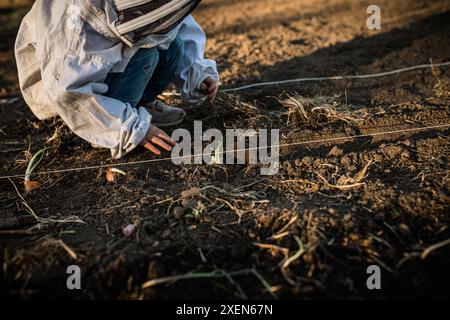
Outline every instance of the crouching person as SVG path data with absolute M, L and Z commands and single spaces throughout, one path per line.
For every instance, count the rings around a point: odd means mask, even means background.
M 205 34 L 201 28 L 194 20 L 191 13 L 201 1 L 177 0 L 138 1 L 134 0 L 70 0 L 66 1 L 36 0 L 31 10 L 23 20 L 16 41 L 15 50 L 20 86 L 24 99 L 36 116 L 41 120 L 59 115 L 75 134 L 94 145 L 110 149 L 114 158 L 120 158 L 140 145 L 159 155 L 162 149 L 170 151 L 175 143 L 161 128 L 181 124 L 185 115 L 185 110 L 167 105 L 156 98 L 173 82 L 180 91 L 184 105 L 195 103 L 207 95 L 212 101 L 217 93 L 219 79 L 215 62 L 204 58 Z

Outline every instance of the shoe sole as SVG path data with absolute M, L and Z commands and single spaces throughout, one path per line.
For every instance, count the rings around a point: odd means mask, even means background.
M 183 110 L 183 116 L 178 120 L 173 122 L 159 123 L 152 122 L 152 124 L 160 128 L 165 128 L 175 126 L 181 124 L 184 120 L 186 116 L 186 112 Z

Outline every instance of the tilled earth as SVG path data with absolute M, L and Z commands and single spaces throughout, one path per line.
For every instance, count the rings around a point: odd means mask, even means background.
M 450 216 L 449 127 L 411 131 L 415 128 L 450 124 L 450 67 L 435 67 L 369 79 L 301 83 L 250 89 L 220 95 L 215 103 L 191 112 L 182 127 L 193 130 L 193 120 L 203 120 L 203 128 L 280 129 L 280 170 L 275 176 L 261 176 L 259 165 L 175 165 L 168 160 L 120 168 L 128 173 L 113 183 L 106 182 L 104 169 L 50 174 L 36 177 L 39 187 L 25 194 L 22 178 L 0 180 L 0 262 L 0 297 L 41 298 L 189 298 L 268 298 L 448 298 L 450 278 Z M 208 36 L 207 55 L 218 61 L 224 87 L 230 88 L 257 82 L 316 76 L 350 75 L 376 73 L 415 65 L 450 61 L 450 1 L 377 1 L 382 10 L 382 30 L 372 32 L 366 28 L 368 1 L 334 0 L 330 1 L 206 0 L 195 14 Z M 114 163 L 107 150 L 95 149 L 71 133 L 59 119 L 40 122 L 28 110 L 19 93 L 12 49 L 18 24 L 26 9 L 4 10 L 0 10 L 0 111 L 1 175 L 23 174 L 32 154 L 46 146 L 51 146 L 37 170 L 43 171 Z M 66 267 L 76 264 L 82 269 L 82 291 L 69 291 L 66 287 Z M 366 286 L 368 265 L 379 265 L 382 273 L 382 290 L 370 291 Z M 121 161 L 129 162 L 150 159 L 150 154 L 137 149 Z M 126 238 L 121 229 L 131 223 L 137 226 L 136 232 Z M 346 136 L 361 137 L 313 142 Z

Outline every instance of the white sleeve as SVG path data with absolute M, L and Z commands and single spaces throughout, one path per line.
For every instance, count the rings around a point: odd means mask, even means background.
M 50 60 L 42 64 L 42 73 L 44 86 L 49 97 L 54 104 L 56 111 L 73 132 L 88 142 L 110 149 L 113 158 L 119 158 L 136 147 L 143 139 L 150 125 L 151 115 L 143 108 L 134 108 L 128 103 L 124 103 L 118 100 L 110 98 L 104 95 L 109 88 L 103 82 L 109 70 L 104 61 L 98 57 L 87 60 L 68 54 L 63 58 Z
M 204 58 L 204 54 L 206 42 L 206 36 L 204 32 L 191 15 L 189 15 L 182 23 L 178 35 L 184 44 L 184 55 L 180 62 L 177 71 L 177 78 L 175 83 L 181 92 L 183 103 L 188 104 L 196 103 L 202 96 L 199 91 L 201 83 L 209 76 L 218 82 L 220 80 L 215 61 L 206 59 Z

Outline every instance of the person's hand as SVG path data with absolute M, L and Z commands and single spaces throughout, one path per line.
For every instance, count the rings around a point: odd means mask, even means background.
M 170 138 L 164 131 L 153 125 L 151 125 L 140 145 L 157 155 L 161 155 L 161 151 L 156 147 L 161 147 L 170 152 L 177 142 Z
M 217 94 L 219 87 L 215 80 L 214 80 L 210 77 L 209 77 L 205 79 L 200 86 L 200 92 L 204 95 L 208 95 L 211 103 L 213 102 Z

